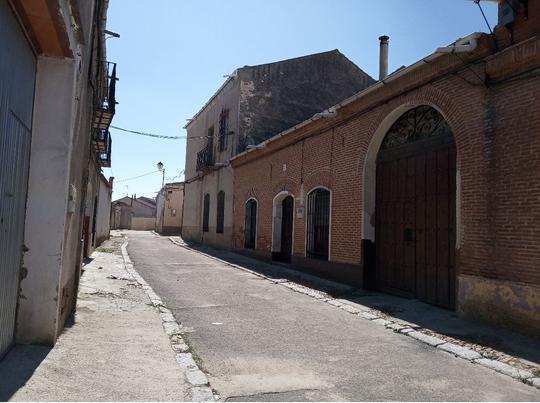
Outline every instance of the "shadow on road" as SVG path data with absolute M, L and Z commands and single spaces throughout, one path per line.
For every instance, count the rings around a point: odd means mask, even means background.
M 214 249 L 201 244 L 188 244 L 189 247 L 230 263 L 238 265 L 276 280 L 288 280 L 324 292 L 333 297 L 380 311 L 402 322 L 415 326 L 471 344 L 476 344 L 486 348 L 485 355 L 496 354 L 487 350 L 490 348 L 514 356 L 527 364 L 540 365 L 540 338 L 526 335 L 484 323 L 469 321 L 459 317 L 456 312 L 433 306 L 415 299 L 404 298 L 357 288 L 308 274 L 290 265 L 259 260 L 231 251 Z
M 16 345 L 0 362 L 0 401 L 8 401 L 31 377 L 36 369 L 51 351 L 50 347 L 30 345 Z

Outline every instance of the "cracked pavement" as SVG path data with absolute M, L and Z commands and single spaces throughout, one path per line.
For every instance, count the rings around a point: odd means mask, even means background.
M 18 345 L 12 349 L 0 364 L 0 400 L 29 401 L 168 401 L 191 400 L 190 386 L 185 380 L 184 372 L 175 361 L 175 355 L 163 330 L 159 313 L 150 303 L 146 294 L 125 269 L 120 247 L 124 240 L 120 237 L 113 237 L 92 254 L 93 261 L 85 265 L 80 285 L 76 314 L 59 338 L 54 348 Z

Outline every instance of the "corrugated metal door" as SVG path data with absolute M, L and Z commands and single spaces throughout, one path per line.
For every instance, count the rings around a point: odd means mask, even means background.
M 31 128 L 36 64 L 36 60 L 16 19 L 6 1 L 0 1 L 0 48 L 1 52 L 0 63 L 0 359 L 7 351 L 13 342 L 19 282 L 19 273 L 22 255 L 25 209 L 31 137 Z

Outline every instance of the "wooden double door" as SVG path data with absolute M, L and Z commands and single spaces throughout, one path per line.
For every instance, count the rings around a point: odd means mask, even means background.
M 379 151 L 377 162 L 376 203 L 376 270 L 377 287 L 384 291 L 404 296 L 414 297 L 429 303 L 451 309 L 455 306 L 456 169 L 456 151 L 452 133 L 444 130 L 440 135 L 394 146 Z

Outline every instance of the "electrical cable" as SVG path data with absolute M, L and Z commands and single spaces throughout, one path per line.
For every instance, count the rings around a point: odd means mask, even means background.
M 124 182 L 136 179 L 153 174 L 157 172 L 161 172 L 158 170 L 154 171 L 152 171 L 144 174 L 133 177 L 128 178 L 115 181 L 117 183 Z
M 181 170 L 179 174 L 173 177 L 164 178 L 168 181 L 171 181 L 182 176 L 184 174 L 184 170 Z
M 158 138 L 176 140 L 183 139 L 181 138 L 186 138 L 186 136 L 171 136 L 156 134 L 152 133 L 142 132 L 126 129 L 116 126 L 111 125 L 110 128 L 116 129 L 117 130 L 134 134 Z
M 172 136 L 153 133 L 137 131 L 123 128 L 121 127 L 111 125 L 110 128 L 124 132 L 139 135 L 151 137 L 156 138 L 173 140 L 190 139 L 201 139 L 214 138 L 215 136 Z M 226 135 L 233 135 L 235 132 L 231 132 Z
M 493 35 L 493 32 L 485 14 L 480 4 L 480 0 L 473 0 L 477 5 L 484 19 L 491 34 Z
M 451 54 L 453 54 L 463 63 L 465 64 L 465 68 L 472 72 L 479 80 L 480 81 L 479 85 L 485 85 L 485 81 L 470 65 L 470 64 L 465 61 L 458 53 L 455 52 Z M 472 85 L 470 82 L 456 73 L 455 75 Z

